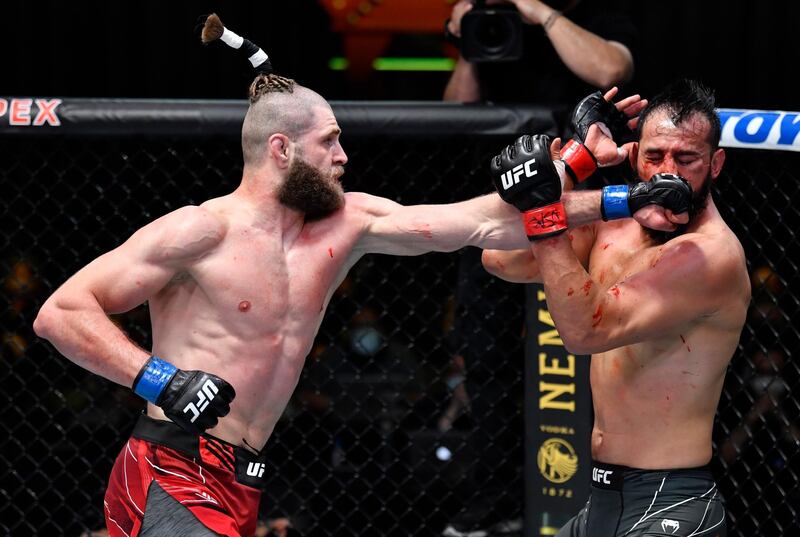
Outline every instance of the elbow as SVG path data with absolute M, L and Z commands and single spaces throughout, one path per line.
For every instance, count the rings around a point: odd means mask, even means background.
M 603 300 L 594 304 L 590 304 L 591 309 L 576 311 L 569 317 L 560 316 L 554 319 L 565 347 L 570 352 L 574 354 L 590 355 L 605 352 L 622 344 L 622 334 L 619 329 L 612 325 L 608 304 Z
M 594 352 L 585 337 L 578 330 L 571 329 L 567 330 L 559 330 L 559 334 L 564 344 L 565 349 L 571 354 L 580 355 L 586 355 L 591 354 Z
M 481 261 L 484 269 L 491 275 L 509 282 L 516 283 L 522 283 L 526 282 L 515 276 L 517 275 L 510 269 L 515 268 L 508 265 L 512 263 L 503 256 L 508 252 L 494 250 L 483 250 L 481 257 Z
M 528 250 L 507 251 L 501 250 L 484 250 L 481 258 L 484 269 L 491 275 L 512 283 L 530 283 L 534 282 L 541 283 L 541 276 L 533 258 L 532 253 Z
M 609 339 L 602 334 L 598 333 L 594 327 L 586 329 L 574 327 L 564 330 L 559 330 L 559 334 L 564 344 L 565 348 L 569 353 L 577 355 L 590 355 L 604 352 L 614 347 L 610 344 Z
M 632 77 L 632 67 L 626 64 L 622 64 L 620 65 L 612 65 L 603 73 L 599 75 L 599 79 L 597 81 L 599 87 L 604 88 L 609 88 L 629 82 Z
M 620 51 L 619 56 L 609 60 L 600 68 L 596 70 L 597 82 L 599 87 L 604 88 L 609 88 L 630 82 L 633 77 L 634 69 L 634 64 L 629 52 L 626 49 L 624 52 Z
M 38 337 L 46 339 L 50 339 L 55 327 L 58 323 L 59 313 L 59 308 L 53 304 L 51 299 L 46 302 L 40 309 L 33 323 L 33 330 Z
M 481 261 L 484 268 L 490 275 L 503 278 L 503 273 L 502 269 L 503 265 L 498 259 L 496 251 L 490 250 L 483 250 L 481 257 Z

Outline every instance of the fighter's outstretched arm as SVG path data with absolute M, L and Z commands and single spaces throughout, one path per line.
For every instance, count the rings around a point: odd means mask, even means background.
M 494 193 L 453 204 L 404 206 L 390 200 L 361 193 L 349 193 L 346 202 L 364 215 L 364 230 L 356 247 L 360 254 L 379 253 L 398 255 L 418 255 L 430 252 L 450 252 L 469 245 L 487 249 L 510 250 L 528 248 L 528 242 L 518 211 Z M 600 219 L 601 192 L 566 192 L 562 198 L 568 217 L 570 227 L 579 227 Z

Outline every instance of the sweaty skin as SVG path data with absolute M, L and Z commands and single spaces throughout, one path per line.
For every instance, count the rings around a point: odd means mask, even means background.
M 743 250 L 737 238 L 725 224 L 710 197 L 706 209 L 694 217 L 685 233 L 663 244 L 656 244 L 634 220 L 622 220 L 585 226 L 554 238 L 533 243 L 531 249 L 514 252 L 484 251 L 484 264 L 490 272 L 513 281 L 544 281 L 549 309 L 568 351 L 592 355 L 590 374 L 595 417 L 591 446 L 594 460 L 644 469 L 664 469 L 702 466 L 710 461 L 712 425 L 727 366 L 737 346 L 751 294 Z M 707 139 L 708 121 L 698 115 L 676 126 L 663 112 L 657 112 L 648 119 L 633 157 L 640 177 L 650 177 L 656 173 L 676 173 L 686 178 L 696 192 L 706 177 L 717 178 L 724 160 L 723 150 L 712 151 Z

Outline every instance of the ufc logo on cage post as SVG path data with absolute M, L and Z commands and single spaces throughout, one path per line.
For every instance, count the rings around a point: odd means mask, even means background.
M 62 99 L 44 99 L 16 98 L 9 100 L 0 98 L 0 118 L 8 115 L 7 124 L 10 126 L 30 126 L 39 127 L 47 124 L 51 126 L 60 126 L 61 122 L 56 110 L 62 103 Z
M 193 423 L 204 409 L 208 406 L 209 402 L 214 399 L 215 396 L 219 391 L 215 384 L 209 379 L 207 379 L 197 394 L 198 399 L 196 403 L 190 402 L 183 410 L 184 413 L 192 412 L 193 416 L 190 421 Z
M 518 165 L 501 175 L 501 180 L 503 188 L 506 190 L 510 188 L 515 184 L 520 183 L 520 177 L 524 171 L 526 177 L 531 177 L 537 174 L 539 171 L 532 168 L 537 159 L 533 158 L 523 163 Z
M 248 476 L 261 478 L 265 471 L 265 463 L 250 462 L 248 464 L 246 472 Z

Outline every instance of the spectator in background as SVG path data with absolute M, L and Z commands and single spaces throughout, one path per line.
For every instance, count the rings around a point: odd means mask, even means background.
M 493 277 L 483 270 L 478 249 L 468 248 L 460 251 L 459 276 L 456 294 L 456 316 L 453 334 L 454 368 L 465 371 L 465 383 L 452 383 L 452 400 L 439 419 L 439 430 L 446 430 L 461 413 L 468 411 L 475 428 L 472 441 L 477 457 L 474 474 L 464 483 L 459 495 L 463 505 L 462 511 L 445 527 L 442 535 L 480 537 L 490 534 L 516 533 L 521 530 L 523 440 L 520 404 L 522 396 L 524 309 L 524 289 Z M 632 49 L 637 31 L 625 10 L 614 2 L 510 0 L 524 21 L 523 54 L 519 61 L 470 63 L 460 56 L 444 93 L 444 101 L 511 103 L 534 103 L 553 107 L 557 112 L 566 112 L 588 93 L 631 81 L 634 69 Z M 475 6 L 470 0 L 460 0 L 454 6 L 445 31 L 460 40 L 462 17 Z

